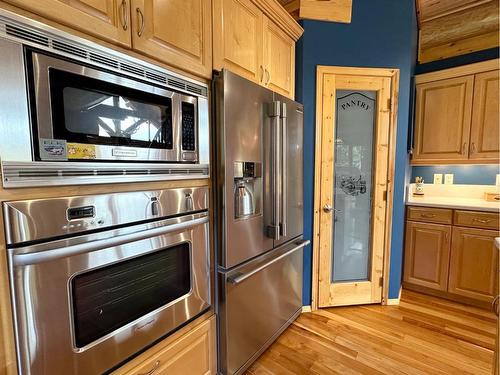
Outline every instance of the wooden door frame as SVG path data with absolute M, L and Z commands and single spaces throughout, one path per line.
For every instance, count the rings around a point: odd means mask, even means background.
M 324 66 L 318 65 L 316 77 L 316 111 L 315 134 L 315 165 L 314 188 L 313 238 L 312 255 L 312 296 L 311 307 L 313 311 L 318 309 L 319 291 L 319 242 L 321 199 L 321 173 L 322 165 L 321 161 L 322 149 L 323 117 L 323 84 L 325 75 L 331 74 L 380 77 L 387 77 L 391 79 L 391 112 L 389 128 L 389 154 L 387 180 L 387 200 L 386 219 L 384 253 L 384 262 L 382 294 L 382 304 L 386 305 L 388 301 L 391 242 L 395 162 L 399 82 L 399 69 L 387 68 L 366 68 L 331 66 Z

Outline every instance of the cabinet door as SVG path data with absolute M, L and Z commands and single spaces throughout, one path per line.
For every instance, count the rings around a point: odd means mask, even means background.
M 214 34 L 214 69 L 220 70 L 223 68 L 227 68 L 233 72 L 257 83 L 262 83 L 264 74 L 264 70 L 262 61 L 263 45 L 263 13 L 249 0 L 213 0 Z
M 294 99 L 295 56 L 295 42 L 272 21 L 265 17 L 264 22 L 264 84 L 272 90 L 290 98 Z
M 168 64 L 176 67 L 207 78 L 211 78 L 212 66 L 211 15 L 211 0 L 132 0 L 132 17 L 133 21 L 132 40 L 133 48 Z
M 450 260 L 450 270 L 448 292 L 479 300 L 488 302 L 492 302 L 497 293 L 498 271 L 498 250 L 495 245 L 494 240 L 500 234 L 496 231 L 458 227 L 454 226 Z
M 474 76 L 467 76 L 427 83 L 417 85 L 415 131 L 415 147 L 412 160 L 413 163 L 435 163 L 464 161 L 468 159 L 469 138 L 471 119 Z
M 162 375 L 215 375 L 217 372 L 216 355 L 216 336 L 215 317 L 213 317 L 193 328 L 182 336 L 172 340 L 172 336 L 159 343 L 124 365 L 111 374 L 115 375 L 143 375 L 147 374 Z
M 46 18 L 100 38 L 127 46 L 131 46 L 130 21 L 130 7 L 129 0 L 74 0 L 70 1 L 64 0 L 6 0 L 6 2 L 39 15 Z
M 475 75 L 472 122 L 471 131 L 470 159 L 481 161 L 487 161 L 498 162 L 500 149 L 499 138 L 499 105 L 500 101 L 499 92 L 499 71 L 496 70 Z
M 408 221 L 406 227 L 404 280 L 405 282 L 437 290 L 443 291 L 447 290 L 449 260 L 450 247 L 451 226 L 436 224 L 421 223 Z

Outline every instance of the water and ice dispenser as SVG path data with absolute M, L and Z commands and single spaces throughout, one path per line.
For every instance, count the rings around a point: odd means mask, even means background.
M 262 167 L 261 163 L 251 162 L 234 162 L 234 215 L 235 219 L 241 219 L 250 217 L 261 213 L 262 185 Z

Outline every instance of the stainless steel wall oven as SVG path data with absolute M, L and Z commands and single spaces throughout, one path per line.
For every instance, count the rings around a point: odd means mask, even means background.
M 211 303 L 208 207 L 208 189 L 203 187 L 36 200 L 7 202 L 4 206 L 10 277 L 13 301 L 19 370 L 21 374 L 100 374 L 109 370 L 210 308 Z

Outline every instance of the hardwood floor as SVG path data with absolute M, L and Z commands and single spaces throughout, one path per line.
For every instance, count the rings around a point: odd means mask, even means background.
M 338 374 L 491 374 L 496 330 L 496 316 L 488 311 L 475 308 L 409 291 L 403 291 L 400 306 L 368 305 L 364 306 L 324 309 L 310 313 L 303 313 L 279 338 L 248 370 L 245 375 Z

